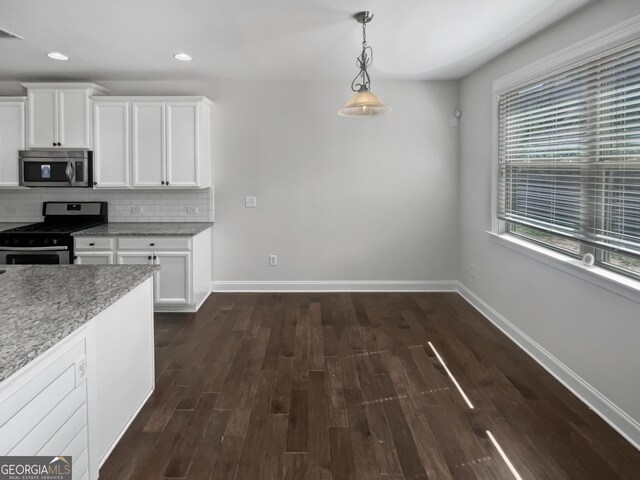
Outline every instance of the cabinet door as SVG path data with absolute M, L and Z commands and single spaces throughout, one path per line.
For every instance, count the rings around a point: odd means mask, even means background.
M 117 252 L 117 263 L 127 265 L 141 265 L 139 264 L 147 265 L 153 263 L 153 252 Z
M 182 304 L 186 305 L 191 304 L 191 254 L 188 252 L 155 252 L 155 262 L 160 265 L 160 271 L 156 276 L 155 299 L 155 304 Z
M 29 108 L 28 121 L 28 148 L 50 148 L 56 146 L 58 141 L 58 133 L 57 129 L 58 121 L 57 115 L 58 107 L 58 93 L 56 89 L 39 89 L 28 91 L 28 104 Z
M 62 89 L 58 91 L 58 142 L 65 148 L 90 148 L 90 126 L 89 95 L 87 89 Z
M 101 103 L 95 102 L 94 107 L 94 179 L 96 183 L 96 188 L 125 188 L 130 186 L 129 174 L 130 170 L 129 119 L 129 102 L 107 102 Z
M 22 101 L 12 101 L 8 102 L 0 102 L 0 187 L 13 187 L 19 185 L 18 157 L 18 151 L 25 148 L 25 103 Z
M 164 185 L 165 143 L 165 131 L 164 102 L 133 102 L 132 107 L 132 135 L 133 151 L 132 155 L 133 171 L 133 187 L 160 187 Z
M 113 264 L 113 252 L 78 252 L 75 256 L 75 264 L 82 265 L 108 265 Z
M 166 102 L 166 111 L 167 152 L 166 157 L 166 180 L 169 187 L 199 187 L 199 140 L 198 136 L 199 128 L 199 104 L 195 102 Z

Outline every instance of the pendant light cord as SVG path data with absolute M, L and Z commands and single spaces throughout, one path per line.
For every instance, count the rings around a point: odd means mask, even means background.
M 373 57 L 372 48 L 367 45 L 366 32 L 366 20 L 362 24 L 362 34 L 363 38 L 361 55 L 356 60 L 356 65 L 359 69 L 359 72 L 353 80 L 351 86 L 352 91 L 356 92 L 363 91 L 370 91 L 371 85 L 371 80 L 367 69 L 372 65 Z

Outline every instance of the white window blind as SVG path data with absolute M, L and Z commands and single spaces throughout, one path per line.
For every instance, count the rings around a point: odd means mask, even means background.
M 640 255 L 640 46 L 636 45 L 591 61 L 523 87 L 509 91 L 499 97 L 499 193 L 498 217 L 507 222 L 532 227 L 610 251 L 617 251 Z

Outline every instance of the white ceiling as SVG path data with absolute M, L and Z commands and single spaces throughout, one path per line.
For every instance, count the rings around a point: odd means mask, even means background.
M 0 0 L 0 27 L 22 36 L 24 40 L 0 39 L 0 80 L 130 80 L 235 78 L 290 79 L 328 78 L 350 80 L 356 73 L 355 58 L 359 53 L 361 28 L 350 16 L 357 11 L 367 9 L 376 15 L 368 30 L 368 39 L 375 52 L 372 78 L 432 79 L 460 78 L 495 56 L 591 1 L 588 0 L 237 0 Z M 191 63 L 174 61 L 172 55 L 182 50 L 195 57 Z M 50 51 L 61 51 L 71 58 L 66 62 L 51 60 L 45 54 Z

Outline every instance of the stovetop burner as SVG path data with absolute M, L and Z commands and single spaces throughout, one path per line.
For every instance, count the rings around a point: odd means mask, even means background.
M 37 263 L 73 263 L 73 240 L 72 233 L 106 223 L 108 218 L 108 202 L 44 202 L 43 207 L 44 222 L 35 223 L 0 232 L 0 263 L 28 264 Z
M 48 234 L 52 233 L 57 234 L 68 234 L 102 224 L 105 222 L 97 222 L 75 222 L 71 223 L 67 222 L 63 223 L 51 222 L 43 222 L 21 226 L 2 232 L 5 234 L 12 234 L 17 233 L 22 234 L 26 233 L 41 234 Z

